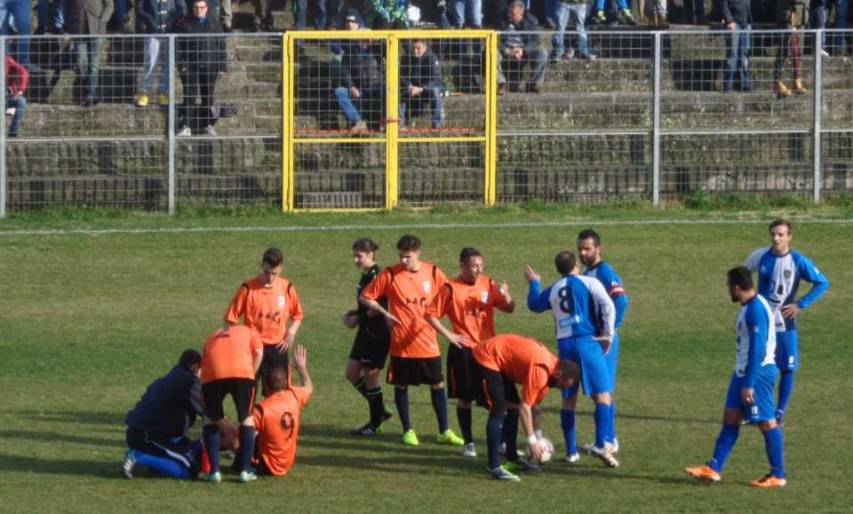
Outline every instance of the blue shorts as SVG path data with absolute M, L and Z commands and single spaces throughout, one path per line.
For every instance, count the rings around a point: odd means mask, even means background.
M 600 343 L 596 341 L 590 336 L 584 336 L 561 339 L 557 342 L 559 358 L 565 360 L 570 360 L 576 363 L 580 369 L 580 381 L 586 394 L 590 396 L 596 394 L 612 392 L 612 382 L 609 368 Z M 577 385 L 573 388 L 563 390 L 563 397 L 567 398 L 577 393 L 578 389 Z
M 799 366 L 798 343 L 798 331 L 795 329 L 775 333 L 777 342 L 775 353 L 775 362 L 780 371 L 796 371 Z
M 755 406 L 744 405 L 741 400 L 741 390 L 743 386 L 744 378 L 733 374 L 730 383 L 725 404 L 725 408 L 740 410 L 743 414 L 745 419 L 752 423 L 774 420 L 776 407 L 774 392 L 776 378 L 778 371 L 775 366 L 764 366 L 761 371 L 754 387 Z

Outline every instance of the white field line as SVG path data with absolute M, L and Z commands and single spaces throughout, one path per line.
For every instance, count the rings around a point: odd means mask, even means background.
M 630 226 L 653 225 L 723 225 L 746 224 L 767 224 L 769 220 L 759 219 L 741 220 L 737 219 L 727 220 L 709 220 L 672 219 L 668 220 L 587 220 L 546 222 L 494 223 L 441 223 L 373 225 L 282 226 L 212 227 L 121 229 L 66 229 L 20 230 L 0 230 L 0 236 L 22 236 L 109 235 L 160 234 L 227 233 L 262 232 L 313 232 L 336 231 L 369 230 L 373 231 L 384 230 L 449 229 L 508 229 L 550 227 L 591 226 Z M 827 224 L 848 225 L 853 224 L 853 219 L 791 219 L 798 224 Z

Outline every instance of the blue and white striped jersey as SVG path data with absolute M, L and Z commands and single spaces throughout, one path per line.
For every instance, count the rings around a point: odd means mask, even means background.
M 616 311 L 615 318 L 615 327 L 619 328 L 622 326 L 629 303 L 629 297 L 624 288 L 622 280 L 610 264 L 605 261 L 601 261 L 594 266 L 588 267 L 584 270 L 583 275 L 589 277 L 597 278 L 602 284 L 614 303 Z
M 614 332 L 615 316 L 615 306 L 601 283 L 596 279 L 584 276 L 573 275 L 562 278 L 540 293 L 541 284 L 537 281 L 531 281 L 528 296 L 528 308 L 535 313 L 551 310 L 555 321 L 557 339 L 585 336 L 604 336 L 612 338 Z
M 753 387 L 761 367 L 770 365 L 775 366 L 776 333 L 773 321 L 773 314 L 769 303 L 758 293 L 754 298 L 742 306 L 737 319 L 736 330 L 736 355 L 735 374 L 739 377 L 746 377 L 744 387 L 749 388 Z

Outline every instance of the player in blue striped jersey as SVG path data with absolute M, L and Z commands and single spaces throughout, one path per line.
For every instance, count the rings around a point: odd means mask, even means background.
M 574 253 L 565 250 L 555 256 L 555 266 L 562 277 L 546 289 L 541 290 L 541 277 L 528 265 L 526 272 L 529 288 L 527 304 L 531 311 L 539 313 L 551 310 L 555 321 L 558 351 L 560 359 L 568 359 L 577 363 L 581 371 L 581 381 L 585 393 L 591 396 L 596 405 L 594 417 L 596 428 L 595 444 L 587 450 L 611 468 L 620 465 L 605 444 L 606 437 L 610 434 L 612 381 L 605 358 L 611 345 L 615 320 L 615 308 L 613 302 L 601 283 L 596 279 L 581 275 Z M 575 405 L 578 388 L 576 384 L 563 399 L 564 410 L 569 405 Z
M 794 375 L 799 366 L 797 317 L 801 311 L 813 305 L 825 294 L 829 287 L 829 281 L 809 259 L 791 248 L 792 226 L 788 220 L 779 219 L 772 222 L 769 227 L 771 246 L 756 250 L 747 259 L 744 266 L 758 273 L 758 291 L 770 304 L 773 311 L 777 334 L 776 363 L 781 373 L 775 416 L 778 422 L 782 421 L 793 390 Z M 812 289 L 798 300 L 796 299 L 801 279 L 812 284 Z
M 784 464 L 782 431 L 775 419 L 773 392 L 778 371 L 775 362 L 776 339 L 774 314 L 768 301 L 756 292 L 751 273 L 748 268 L 742 266 L 729 270 L 727 283 L 732 302 L 738 302 L 742 306 L 736 323 L 736 364 L 730 383 L 725 404 L 722 428 L 717 439 L 712 459 L 705 465 L 685 468 L 685 472 L 692 477 L 709 482 L 720 481 L 723 468 L 738 438 L 742 419 L 757 424 L 764 436 L 766 451 L 771 468 L 770 473 L 750 484 L 755 487 L 766 488 L 782 487 L 786 484 Z
M 611 411 L 612 417 L 610 425 L 611 430 L 605 440 L 605 444 L 612 453 L 616 454 L 619 450 L 618 440 L 616 436 L 615 417 L 616 410 L 615 401 L 612 397 L 615 392 L 620 342 L 618 330 L 622 325 L 629 306 L 629 297 L 624 289 L 622 280 L 610 264 L 603 260 L 600 234 L 591 229 L 586 229 L 579 233 L 577 239 L 578 256 L 585 267 L 582 275 L 598 279 L 612 299 L 615 306 L 615 328 L 610 349 L 606 356 L 606 360 L 612 383 L 611 400 Z M 574 463 L 580 458 L 576 448 L 575 431 L 575 405 L 570 409 L 562 409 L 561 414 L 561 424 L 567 444 L 567 460 Z

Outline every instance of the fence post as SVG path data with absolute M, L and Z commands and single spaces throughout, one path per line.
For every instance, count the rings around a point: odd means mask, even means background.
M 653 91 L 653 119 L 652 136 L 653 152 L 652 187 L 653 205 L 658 206 L 660 202 L 660 120 L 661 98 L 661 67 L 662 47 L 661 43 L 662 35 L 661 31 L 654 31 L 654 68 Z
M 177 67 L 175 45 L 175 35 L 171 34 L 168 38 L 168 49 L 169 99 L 167 123 L 168 181 L 168 211 L 170 216 L 175 214 L 176 208 L 176 121 L 176 97 L 175 93 L 176 87 L 176 77 L 175 71 Z
M 818 205 L 821 201 L 821 183 L 822 179 L 821 166 L 821 145 L 822 85 L 822 58 L 824 30 L 820 29 L 815 33 L 814 68 L 813 126 L 813 201 Z
M 0 89 L 0 105 L 3 109 L 3 113 L 0 117 L 0 218 L 5 218 L 7 214 L 6 209 L 7 191 L 6 140 L 5 112 L 6 106 L 6 65 L 5 67 L 7 37 L 0 35 L 0 81 L 3 85 Z
M 485 171 L 484 197 L 486 207 L 493 207 L 496 201 L 497 175 L 497 153 L 496 149 L 497 129 L 497 66 L 496 59 L 498 54 L 497 36 L 496 32 L 490 32 L 485 41 L 485 75 L 484 79 L 486 124 L 485 129 Z
M 390 33 L 385 41 L 386 47 L 386 123 L 385 127 L 386 147 L 386 196 L 385 209 L 390 210 L 397 207 L 399 191 L 399 159 L 398 146 L 399 124 L 399 50 L 400 40 L 395 33 Z

